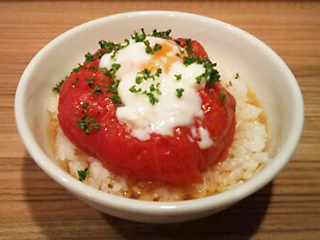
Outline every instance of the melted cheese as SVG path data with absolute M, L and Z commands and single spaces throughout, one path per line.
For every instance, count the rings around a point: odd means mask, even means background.
M 179 126 L 194 126 L 195 117 L 202 118 L 204 114 L 201 108 L 202 101 L 198 93 L 198 89 L 204 86 L 196 83 L 196 77 L 204 73 L 205 69 L 202 65 L 195 63 L 188 66 L 184 65 L 181 58 L 176 54 L 184 54 L 183 48 L 178 47 L 174 41 L 151 37 L 147 37 L 153 50 L 154 44 L 161 44 L 161 49 L 153 54 L 146 53 L 146 45 L 142 42 L 136 42 L 130 39 L 130 44 L 116 54 L 116 58 L 111 57 L 113 53 L 105 54 L 100 61 L 100 67 L 110 68 L 112 64 L 117 63 L 121 65 L 115 76 L 121 81 L 118 87 L 118 93 L 123 104 L 118 108 L 116 113 L 118 120 L 127 123 L 129 130 L 133 136 L 141 140 L 148 140 L 153 132 L 164 135 L 173 135 L 174 129 Z M 136 77 L 142 75 L 139 73 L 145 69 L 150 69 L 153 76 L 159 68 L 163 71 L 152 79 L 143 80 L 141 84 L 136 83 Z M 199 147 L 204 148 L 210 147 L 212 142 L 206 129 L 201 128 L 200 135 Z M 143 93 L 144 91 L 153 95 L 158 101 L 152 104 L 148 95 Z M 162 94 L 149 90 L 152 85 L 159 89 Z M 182 96 L 178 98 L 177 89 L 183 89 Z M 128 90 L 134 86 L 136 90 L 141 89 L 139 92 L 132 92 Z M 177 75 L 181 75 L 181 79 L 177 80 Z

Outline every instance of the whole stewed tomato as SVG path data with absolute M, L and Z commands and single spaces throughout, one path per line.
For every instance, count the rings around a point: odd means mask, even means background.
M 152 133 L 149 140 L 142 141 L 132 136 L 128 130 L 126 123 L 119 121 L 116 116 L 116 111 L 118 106 L 117 97 L 112 90 L 114 82 L 104 70 L 98 68 L 100 56 L 89 64 L 85 63 L 75 71 L 73 71 L 60 88 L 60 94 L 58 114 L 58 120 L 63 131 L 70 141 L 83 151 L 100 160 L 107 169 L 119 175 L 125 175 L 138 180 L 154 180 L 166 183 L 184 185 L 202 182 L 201 172 L 221 159 L 225 155 L 233 140 L 235 129 L 235 99 L 217 82 L 206 86 L 198 92 L 202 100 L 202 109 L 205 116 L 201 119 L 195 119 L 196 128 L 202 127 L 208 130 L 211 139 L 213 143 L 210 147 L 202 149 L 198 146 L 197 139 L 188 126 L 176 127 L 172 136 L 163 135 Z M 203 47 L 196 40 L 176 39 L 180 46 L 186 49 L 189 56 L 197 56 L 207 60 L 207 55 Z M 102 91 L 107 88 L 110 91 Z

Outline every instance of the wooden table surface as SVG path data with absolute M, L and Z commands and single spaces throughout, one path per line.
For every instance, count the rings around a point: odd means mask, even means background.
M 320 239 L 320 2 L 293 1 L 160 1 L 53 1 L 0 1 L 0 239 L 159 239 L 307 239 Z M 103 214 L 78 200 L 50 178 L 39 168 L 28 154 L 20 139 L 15 125 L 13 108 L 15 91 L 20 77 L 28 63 L 41 48 L 58 35 L 77 25 L 96 18 L 117 13 L 138 10 L 171 10 L 191 12 L 208 16 L 233 24 L 251 33 L 272 47 L 287 63 L 297 78 L 303 93 L 305 104 L 305 125 L 300 144 L 291 161 L 275 180 L 257 193 L 249 197 L 228 210 L 201 220 L 181 224 L 161 225 L 151 225 L 126 221 Z

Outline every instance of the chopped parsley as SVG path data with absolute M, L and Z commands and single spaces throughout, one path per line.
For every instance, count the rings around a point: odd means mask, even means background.
M 83 103 L 82 104 L 82 108 L 84 109 L 88 107 L 90 105 L 86 102 L 85 102 Z
M 116 105 L 120 105 L 122 102 L 118 94 L 118 88 L 120 81 L 118 80 L 117 79 L 109 90 L 106 91 L 109 92 L 113 93 L 114 94 L 110 97 L 109 97 Z
M 143 77 L 141 76 L 137 76 L 135 80 L 137 84 L 141 84 L 143 80 Z
M 176 89 L 176 94 L 178 98 L 181 98 L 184 91 L 184 89 L 182 88 L 178 88 L 180 89 Z
M 161 49 L 163 47 L 159 44 L 155 44 L 153 48 L 150 46 L 150 42 L 147 40 L 146 39 L 148 35 L 145 33 L 143 27 L 140 34 L 135 31 L 133 35 L 131 35 L 131 38 L 137 42 L 143 42 L 146 47 L 146 53 L 151 54 L 153 54 Z M 158 32 L 155 30 L 154 30 L 151 36 L 156 37 L 162 38 L 166 38 L 167 39 L 171 31 L 172 30 L 169 30 L 165 32 Z
M 153 93 L 144 91 L 143 94 L 146 94 L 148 97 L 151 104 L 153 105 L 157 102 L 159 101 L 154 95 Z
M 156 88 L 155 91 L 158 95 L 161 95 L 161 92 L 159 88 Z
M 162 72 L 162 69 L 160 68 L 159 67 L 156 71 L 155 76 L 159 77 Z
M 141 32 L 139 35 L 135 30 L 134 35 L 131 35 L 131 37 L 134 41 L 135 39 L 135 42 L 142 42 L 146 39 L 147 35 L 145 33 L 143 28 L 142 27 Z
M 151 75 L 151 70 L 147 69 L 144 69 L 144 70 L 140 72 L 143 76 L 144 79 L 146 80 L 153 77 Z
M 146 49 L 146 53 L 151 54 L 153 54 L 153 51 L 150 45 L 150 42 L 147 40 L 143 41 L 144 45 L 145 43 Z
M 118 94 L 116 94 L 112 95 L 111 97 L 109 97 L 116 105 L 120 105 L 122 102 Z
M 182 76 L 183 75 L 179 74 L 177 75 L 173 75 L 175 76 L 177 81 L 180 80 L 181 80 Z
M 113 84 L 111 86 L 107 91 L 107 92 L 116 93 L 117 93 L 119 84 L 120 84 L 120 81 L 119 80 L 115 80 Z
M 112 55 L 111 54 L 111 59 L 114 60 L 115 60 L 116 56 L 117 53 L 122 49 L 126 47 L 130 44 L 130 41 L 127 39 L 125 39 L 125 43 L 123 45 L 121 44 L 117 44 L 116 43 L 115 48 Z
M 95 87 L 94 80 L 93 76 L 92 76 L 88 78 L 83 79 L 87 82 L 88 82 L 88 87 L 93 88 Z
M 141 88 L 137 89 L 136 86 L 137 85 L 134 85 L 130 88 L 129 89 L 130 92 L 135 93 L 140 93 L 148 96 L 148 98 L 151 104 L 153 105 L 159 101 L 158 98 L 155 97 L 155 94 L 160 95 L 161 95 L 161 92 L 159 88 L 160 87 L 160 83 L 155 84 L 151 84 L 148 90 L 142 90 Z M 147 81 L 150 79 L 154 81 L 156 77 L 159 77 L 162 72 L 161 68 L 159 68 L 157 69 L 155 74 L 151 74 L 151 70 L 146 68 L 137 74 L 135 81 L 137 84 L 141 84 L 143 81 Z
M 183 62 L 186 66 L 190 65 L 195 62 L 197 63 L 201 63 L 201 59 L 200 57 L 190 56 L 184 56 L 183 58 Z
M 83 114 L 87 114 L 87 111 L 85 109 L 90 105 L 86 102 L 84 103 L 82 103 L 82 112 Z
M 86 168 L 83 170 L 78 170 L 78 172 L 79 180 L 82 181 L 86 179 L 86 178 L 89 174 L 89 170 L 90 169 Z
M 186 39 L 185 42 L 185 50 L 188 52 L 186 53 L 190 53 L 192 50 L 192 43 L 191 39 Z
M 223 103 L 226 99 L 226 94 L 223 92 L 221 92 L 220 95 L 220 101 Z
M 119 63 L 115 63 L 111 65 L 111 70 L 114 74 L 117 70 L 118 72 L 118 70 L 121 66 Z
M 220 77 L 219 72 L 213 67 L 216 67 L 217 64 L 216 63 L 212 63 L 209 59 L 202 59 L 198 57 L 190 56 L 192 57 L 183 57 L 183 61 L 186 66 L 191 65 L 189 64 L 195 63 L 202 64 L 205 69 L 205 72 L 197 77 L 196 76 L 196 81 L 199 85 L 204 80 L 206 81 L 208 86 L 211 87 L 213 83 L 219 81 Z
M 135 81 L 137 84 L 141 84 L 143 81 L 144 80 L 146 81 L 150 79 L 155 80 L 156 77 L 159 77 L 162 72 L 163 71 L 159 68 L 157 69 L 155 74 L 151 74 L 151 70 L 150 70 L 146 68 L 145 69 L 138 73 L 138 75 L 136 77 Z
M 105 72 L 106 76 L 107 74 L 111 79 L 112 80 L 116 79 L 115 78 L 115 74 L 117 70 L 121 67 L 121 65 L 116 63 L 113 63 L 110 69 L 106 69 Z
M 154 47 L 153 51 L 155 52 L 160 50 L 162 47 L 160 44 L 155 44 Z
M 93 93 L 94 94 L 101 94 L 105 93 L 101 90 L 101 86 L 99 85 L 95 85 L 95 88 L 93 89 L 95 89 Z
M 79 127 L 83 130 L 86 135 L 90 134 L 93 131 L 91 130 L 96 130 L 96 131 L 100 130 L 100 125 L 93 118 L 88 116 L 84 116 L 79 120 L 77 120 L 77 123 Z
M 114 48 L 116 44 L 112 42 L 103 40 L 100 40 L 99 43 L 101 50 L 99 50 L 99 53 L 102 55 L 106 53 L 108 53 L 112 52 L 112 51 Z
M 150 90 L 151 92 L 155 90 L 155 87 L 153 83 L 150 87 Z
M 170 29 L 166 31 L 160 32 L 159 32 L 155 29 L 154 29 L 151 36 L 165 39 L 168 39 L 171 32 L 171 31 Z
M 88 62 L 89 63 L 94 61 L 96 59 L 94 57 L 91 53 L 87 52 L 89 53 L 85 54 L 85 62 Z
M 73 87 L 76 87 L 78 83 L 80 80 L 81 79 L 77 78 L 76 79 L 72 84 Z
M 151 85 L 149 89 L 151 91 L 149 92 L 154 92 L 158 94 L 159 95 L 161 95 L 161 92 L 159 88 L 160 84 L 161 83 L 159 83 L 155 85 L 153 84 Z
M 178 45 L 182 47 L 183 45 L 184 47 L 184 48 L 189 55 L 191 53 L 193 48 L 192 45 L 192 40 L 190 39 L 182 39 L 182 41 L 180 40 L 175 40 L 175 41 Z M 179 56 L 177 57 L 180 57 L 180 53 Z M 181 53 L 183 53 L 182 51 Z
M 155 44 L 153 48 L 150 46 L 150 42 L 148 40 L 144 40 L 143 43 L 145 44 L 146 48 L 146 53 L 151 54 L 153 54 L 158 51 L 161 50 L 162 46 L 159 44 Z
M 137 89 L 136 90 L 136 85 L 133 85 L 129 90 L 130 92 L 135 93 L 141 92 L 143 90 L 141 88 Z
M 53 92 L 58 93 L 59 93 L 60 89 L 62 85 L 65 81 L 65 79 L 63 79 L 59 82 L 58 82 L 52 90 Z
M 120 105 L 122 102 L 118 94 L 118 88 L 120 81 L 116 79 L 115 73 L 121 66 L 120 64 L 114 63 L 111 67 L 110 69 L 106 69 L 105 72 L 106 75 L 109 76 L 112 82 L 111 86 L 110 87 L 107 91 L 113 93 L 113 95 L 109 97 L 116 105 Z
M 158 32 L 155 28 L 152 32 L 151 36 L 154 37 L 165 39 L 168 39 L 171 32 L 171 30 L 170 29 L 166 31 L 162 31 Z M 137 42 L 141 42 L 145 41 L 145 40 L 148 35 L 145 33 L 143 28 L 141 28 L 141 32 L 140 34 L 135 31 L 133 35 L 131 35 L 131 38 Z
M 78 64 L 78 66 L 79 67 L 73 68 L 72 72 L 78 72 L 82 66 L 81 64 Z
M 137 89 L 135 84 L 129 90 L 130 92 L 135 93 L 140 93 L 146 95 L 151 104 L 153 105 L 159 101 L 155 94 L 160 95 L 161 95 L 161 92 L 159 88 L 160 86 L 159 82 L 158 84 L 155 85 L 153 84 L 150 85 L 149 90 L 144 90 L 143 92 L 141 88 Z

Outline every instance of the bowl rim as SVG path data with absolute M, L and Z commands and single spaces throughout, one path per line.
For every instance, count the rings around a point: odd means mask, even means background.
M 249 33 L 234 26 L 216 19 L 191 13 L 172 11 L 135 11 L 115 14 L 92 20 L 74 27 L 58 36 L 42 48 L 34 57 L 27 66 L 20 79 L 15 96 L 15 102 L 14 106 L 15 118 L 19 134 L 28 152 L 41 169 L 47 173 L 50 177 L 70 191 L 84 199 L 90 199 L 99 204 L 113 208 L 138 213 L 150 213 L 160 215 L 171 215 L 187 213 L 189 214 L 203 211 L 232 204 L 242 199 L 255 192 L 270 182 L 284 167 L 289 162 L 300 139 L 304 122 L 304 111 L 302 95 L 297 81 L 289 68 L 281 58 L 267 45 Z M 153 202 L 141 200 L 129 199 L 104 192 L 93 188 L 79 181 L 64 171 L 51 160 L 38 145 L 29 128 L 25 117 L 26 113 L 24 107 L 25 88 L 30 80 L 30 76 L 34 68 L 49 49 L 53 47 L 68 36 L 81 29 L 90 27 L 101 21 L 116 20 L 124 18 L 134 18 L 142 15 L 149 16 L 169 17 L 192 18 L 200 22 L 208 22 L 214 25 L 226 28 L 242 36 L 262 49 L 275 61 L 288 77 L 287 79 L 291 84 L 291 89 L 295 96 L 293 105 L 295 105 L 293 128 L 295 131 L 290 131 L 290 141 L 286 142 L 283 147 L 273 159 L 273 163 L 266 166 L 255 176 L 251 179 L 233 189 L 214 195 L 198 199 L 170 202 Z

